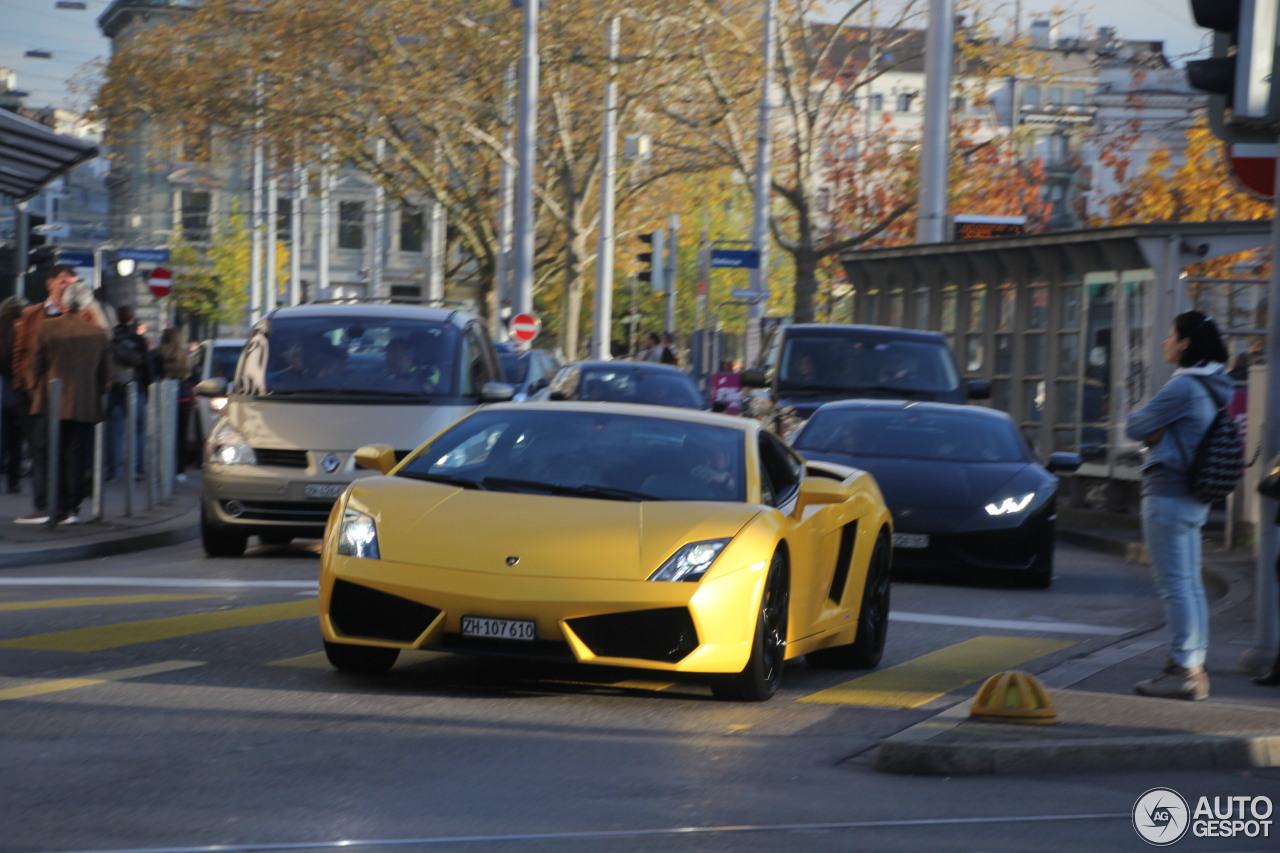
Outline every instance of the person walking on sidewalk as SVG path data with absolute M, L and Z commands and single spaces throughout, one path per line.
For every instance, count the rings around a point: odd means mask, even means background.
M 1143 442 L 1147 449 L 1142 466 L 1141 510 L 1144 536 L 1158 592 L 1165 603 L 1171 643 L 1165 669 L 1159 676 L 1135 684 L 1135 693 L 1147 696 L 1201 701 L 1209 696 L 1209 680 L 1204 665 L 1208 645 L 1209 623 L 1208 608 L 1201 570 L 1201 533 L 1210 507 L 1193 496 L 1188 474 L 1195 452 L 1219 409 L 1230 399 L 1234 385 L 1225 370 L 1228 354 L 1212 318 L 1193 310 L 1178 315 L 1162 344 L 1165 361 L 1178 365 L 1169 381 L 1145 405 L 1131 414 L 1125 426 L 1126 437 Z
M 60 524 L 80 524 L 79 508 L 85 494 L 86 476 L 91 466 L 94 425 L 105 419 L 104 400 L 109 386 L 110 370 L 107 359 L 108 335 L 92 318 L 89 311 L 94 291 L 86 284 L 77 281 L 65 290 L 62 301 L 68 313 L 42 323 L 37 333 L 33 367 L 35 379 L 32 412 L 41 419 L 59 417 L 60 446 L 50 450 L 58 453 L 59 469 L 57 505 L 54 509 Z M 49 408 L 49 381 L 57 378 L 61 383 L 58 411 Z
M 16 329 L 15 324 L 26 305 L 25 300 L 18 296 L 9 296 L 0 303 L 0 458 L 0 471 L 6 476 L 8 493 L 18 493 L 24 457 L 23 447 L 22 420 L 25 415 L 20 408 L 18 393 L 14 385 L 13 358 Z

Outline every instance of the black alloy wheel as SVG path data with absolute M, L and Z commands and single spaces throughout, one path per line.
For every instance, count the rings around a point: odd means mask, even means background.
M 744 669 L 738 674 L 715 676 L 711 681 L 712 693 L 719 698 L 737 701 L 761 702 L 770 699 L 779 689 L 785 664 L 789 613 L 789 573 L 785 557 L 778 551 L 772 559 L 759 607 L 752 653 Z

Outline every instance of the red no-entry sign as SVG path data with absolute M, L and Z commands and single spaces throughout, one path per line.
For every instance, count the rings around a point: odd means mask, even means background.
M 171 292 L 172 286 L 172 274 L 169 269 L 162 267 L 158 267 L 152 271 L 148 277 L 148 288 L 155 298 L 160 299 L 166 297 Z
M 541 322 L 534 314 L 518 314 L 511 319 L 509 329 L 512 337 L 521 342 L 529 342 L 536 338 L 540 330 Z
M 1274 198 L 1276 169 L 1276 146 L 1268 144 L 1246 144 L 1237 143 L 1227 145 L 1227 153 L 1231 171 L 1237 181 L 1249 192 L 1263 199 L 1268 200 Z

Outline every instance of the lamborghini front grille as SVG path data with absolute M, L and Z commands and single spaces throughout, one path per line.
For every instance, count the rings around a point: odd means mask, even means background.
M 329 611 L 332 624 L 343 636 L 402 643 L 408 643 L 417 639 L 440 613 L 438 609 L 339 579 L 334 584 Z
M 596 656 L 640 659 L 674 663 L 684 658 L 698 646 L 699 640 L 691 617 L 686 608 L 676 607 L 591 616 L 568 620 L 568 626 Z

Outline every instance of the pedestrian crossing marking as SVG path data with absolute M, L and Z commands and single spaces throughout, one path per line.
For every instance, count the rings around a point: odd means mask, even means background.
M 89 677 L 56 679 L 7 688 L 0 688 L 0 701 L 29 698 L 40 695 L 92 686 L 109 682 L 137 678 L 205 665 L 201 662 L 183 661 L 167 661 L 154 664 L 99 673 Z
M 840 704 L 908 709 L 922 706 L 955 690 L 985 679 L 995 674 L 1075 645 L 1075 641 L 1015 637 L 979 636 L 801 698 L 799 702 L 823 704 Z
M 213 631 L 316 616 L 318 612 L 317 600 L 313 598 L 299 601 L 123 623 L 42 634 L 0 641 L 0 648 L 12 648 L 75 652 L 100 651 Z
M 0 612 L 46 609 L 56 609 L 88 606 L 164 602 L 204 599 L 218 597 L 214 595 L 138 595 L 134 596 L 112 596 L 54 599 L 20 602 L 0 602 Z

